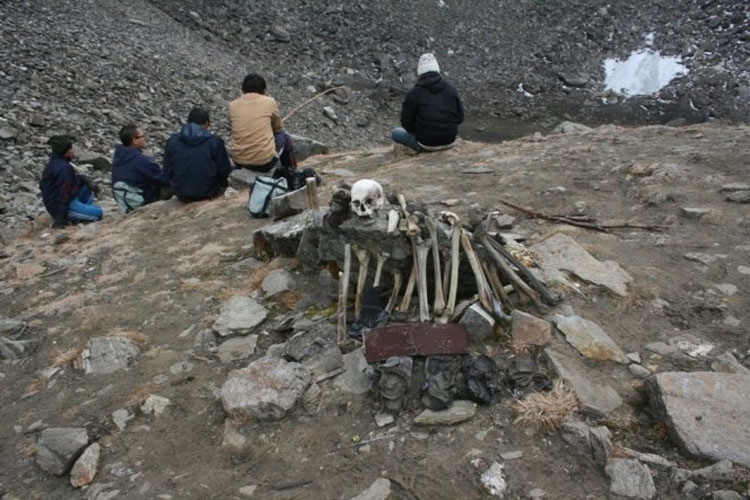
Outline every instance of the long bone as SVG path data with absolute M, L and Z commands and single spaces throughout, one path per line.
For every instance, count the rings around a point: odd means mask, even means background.
M 393 291 L 386 307 L 386 311 L 390 314 L 397 301 L 402 282 L 402 275 L 401 270 L 397 269 L 393 271 L 393 280 L 394 282 Z
M 503 285 L 500 280 L 497 269 L 494 263 L 489 263 L 482 261 L 481 263 L 489 282 L 490 286 L 498 300 L 504 305 L 510 309 L 512 309 L 512 305 Z
M 379 286 L 382 272 L 383 266 L 385 262 L 390 256 L 390 254 L 386 252 L 378 252 L 376 255 L 377 262 L 376 263 L 376 268 L 373 286 L 375 287 Z
M 407 287 L 403 299 L 399 308 L 399 312 L 408 312 L 409 306 L 415 285 L 419 283 L 419 271 L 417 255 L 417 237 L 421 232 L 414 218 L 408 212 L 405 198 L 402 194 L 398 194 L 397 197 L 403 215 L 403 219 L 406 223 L 407 228 L 405 233 L 410 237 L 412 249 L 412 272 L 407 283 Z
M 441 257 L 439 252 L 436 225 L 436 220 L 429 216 L 425 216 L 425 223 L 429 232 L 432 245 L 434 276 L 435 289 L 434 298 L 434 313 L 436 316 L 442 313 L 442 312 L 445 307 L 445 299 L 442 281 L 441 264 Z
M 397 228 L 399 224 L 400 219 L 400 215 L 397 210 L 390 209 L 388 213 L 387 233 L 390 234 L 394 232 Z
M 417 240 L 417 261 L 418 267 L 417 280 L 419 300 L 419 308 L 420 322 L 425 322 L 430 320 L 427 285 L 427 277 L 426 272 L 427 256 L 431 249 L 432 245 L 430 241 L 422 241 L 420 237 Z
M 479 239 L 494 262 L 505 276 L 510 280 L 514 287 L 520 294 L 522 293 L 530 298 L 533 302 L 537 311 L 541 313 L 547 311 L 546 307 L 542 305 L 539 299 L 533 290 L 514 272 L 510 266 L 496 249 L 490 243 L 486 234 L 480 234 Z
M 341 344 L 345 341 L 347 325 L 346 314 L 348 295 L 348 290 L 351 268 L 351 245 L 346 242 L 344 249 L 344 271 L 339 273 L 339 295 L 338 312 L 337 333 L 338 343 Z
M 480 304 L 484 307 L 487 312 L 492 313 L 494 309 L 491 298 L 491 292 L 487 283 L 482 269 L 476 254 L 472 247 L 471 242 L 466 231 L 461 229 L 460 241 L 463 249 L 467 256 L 476 280 Z
M 397 310 L 401 313 L 405 313 L 408 312 L 411 300 L 415 286 L 417 273 L 417 264 L 416 259 L 413 263 L 412 268 L 401 303 Z
M 370 258 L 369 252 L 364 249 L 358 248 L 354 250 L 359 263 L 358 277 L 355 304 L 355 318 L 358 317 L 362 303 L 363 292 L 365 287 Z
M 455 308 L 458 282 L 459 260 L 460 260 L 459 251 L 460 234 L 461 234 L 460 218 L 455 213 L 444 211 L 440 215 L 441 219 L 450 225 L 452 229 L 451 236 L 450 285 L 448 296 L 448 300 L 444 312 L 444 316 L 450 317 L 453 313 Z

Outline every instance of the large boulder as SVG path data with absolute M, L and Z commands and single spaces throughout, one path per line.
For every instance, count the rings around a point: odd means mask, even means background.
M 223 337 L 234 335 L 242 335 L 250 333 L 254 328 L 266 319 L 267 314 L 267 310 L 253 299 L 243 296 L 235 295 L 221 305 L 220 312 L 218 317 L 211 328 L 219 335 Z
M 220 391 L 221 400 L 225 410 L 230 417 L 239 419 L 248 417 L 260 420 L 273 420 L 283 418 L 296 404 L 311 383 L 311 373 L 301 364 L 274 358 L 264 357 L 249 364 L 246 368 L 232 371 Z
M 740 374 L 705 372 L 667 372 L 655 375 L 649 379 L 649 392 L 652 405 L 661 413 L 673 438 L 688 452 L 701 457 L 719 460 L 725 459 L 750 468 L 750 401 L 747 397 L 747 392 L 750 385 L 750 377 Z
M 76 367 L 83 370 L 86 374 L 97 375 L 108 374 L 129 368 L 134 362 L 139 352 L 137 345 L 131 340 L 122 336 L 107 336 L 105 337 L 95 337 L 90 340 L 75 362 Z
M 51 474 L 59 476 L 67 473 L 71 468 L 82 450 L 87 446 L 89 438 L 86 429 L 82 428 L 50 428 L 42 431 L 37 443 L 37 463 L 42 469 Z

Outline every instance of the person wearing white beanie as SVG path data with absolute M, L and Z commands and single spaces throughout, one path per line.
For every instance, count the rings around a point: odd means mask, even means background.
M 403 103 L 400 117 L 401 127 L 397 127 L 392 130 L 392 137 L 395 142 L 405 145 L 418 152 L 435 151 L 452 147 L 458 134 L 458 126 L 464 119 L 463 106 L 455 88 L 440 75 L 440 67 L 434 55 L 426 52 L 419 59 L 417 67 L 418 80 L 412 89 L 410 89 Z

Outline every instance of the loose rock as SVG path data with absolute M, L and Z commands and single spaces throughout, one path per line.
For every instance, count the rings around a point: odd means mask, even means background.
M 88 434 L 85 428 L 51 428 L 42 431 L 37 443 L 37 464 L 44 470 L 54 475 L 60 476 L 68 472 L 81 451 L 88 443 Z
M 93 443 L 87 448 L 73 466 L 70 480 L 72 486 L 78 488 L 90 484 L 93 480 L 97 473 L 98 469 L 101 447 L 98 443 Z

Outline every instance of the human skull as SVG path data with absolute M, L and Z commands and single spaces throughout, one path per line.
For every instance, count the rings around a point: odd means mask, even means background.
M 351 207 L 353 212 L 359 217 L 361 221 L 367 220 L 372 221 L 375 211 L 384 206 L 384 192 L 382 187 L 378 182 L 368 179 L 361 179 L 354 183 L 351 189 Z

